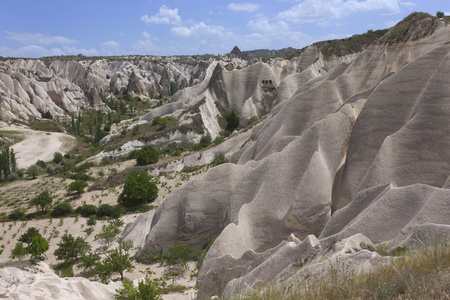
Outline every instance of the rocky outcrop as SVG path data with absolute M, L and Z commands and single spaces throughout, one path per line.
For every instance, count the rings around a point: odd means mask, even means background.
M 96 282 L 92 282 L 87 279 L 79 277 L 75 278 L 61 278 L 53 272 L 51 268 L 44 263 L 40 263 L 36 266 L 30 267 L 26 270 L 14 267 L 5 267 L 0 269 L 0 292 L 2 297 L 10 299 L 105 299 L 112 299 L 116 293 L 115 289 L 121 288 L 121 282 L 112 283 L 108 285 Z
M 450 223 L 447 206 L 450 152 L 448 136 L 450 132 L 449 88 L 450 60 L 449 29 L 444 22 L 438 22 L 430 34 L 426 34 L 394 45 L 376 43 L 360 54 L 338 59 L 324 75 L 320 75 L 315 66 L 322 59 L 314 48 L 307 49 L 296 65 L 291 65 L 284 75 L 258 64 L 241 71 L 225 72 L 217 65 L 209 82 L 203 88 L 224 106 L 245 108 L 245 101 L 257 99 L 258 81 L 252 78 L 263 74 L 281 80 L 279 93 L 271 112 L 262 123 L 253 129 L 250 140 L 232 157 L 238 164 L 225 164 L 209 170 L 203 178 L 184 185 L 169 195 L 155 213 L 145 244 L 145 251 L 164 250 L 177 243 L 194 246 L 200 246 L 208 236 L 219 235 L 210 249 L 199 274 L 199 297 L 221 296 L 232 277 L 251 286 L 258 286 L 259 276 L 264 281 L 270 280 L 262 271 L 246 276 L 256 270 L 267 270 L 278 264 L 279 258 L 273 258 L 273 266 L 267 261 L 268 257 L 281 250 L 291 234 L 302 241 L 312 234 L 319 236 L 323 245 L 361 232 L 376 243 L 394 241 L 398 244 L 404 243 L 413 235 L 425 230 L 442 234 Z M 177 93 L 177 101 L 187 100 L 188 88 L 185 93 Z M 227 293 L 240 285 L 232 283 Z
M 129 93 L 145 98 L 158 97 L 162 95 L 168 96 L 171 81 L 176 82 L 181 89 L 196 84 L 204 79 L 208 67 L 211 62 L 198 60 L 188 64 L 176 61 L 175 57 L 164 58 L 150 57 L 142 60 L 134 59 L 117 61 L 106 59 L 79 59 L 73 60 L 47 59 L 43 60 L 23 59 L 8 60 L 0 62 L 0 119 L 4 121 L 37 119 L 41 119 L 41 112 L 49 112 L 55 117 L 62 117 L 66 114 L 64 110 L 75 112 L 81 108 L 96 108 L 100 100 L 99 93 L 113 93 L 117 91 L 125 90 Z

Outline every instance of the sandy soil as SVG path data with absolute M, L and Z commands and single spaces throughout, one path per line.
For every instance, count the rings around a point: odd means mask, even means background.
M 28 167 L 33 164 L 38 160 L 47 161 L 51 161 L 53 158 L 54 152 L 59 152 L 64 154 L 76 146 L 76 138 L 70 135 L 63 133 L 36 131 L 20 126 L 11 125 L 9 126 L 2 126 L 2 131 L 14 131 L 23 133 L 24 139 L 20 142 L 12 146 L 16 154 L 17 162 L 19 169 Z
M 104 246 L 94 236 L 100 231 L 102 226 L 106 221 L 99 220 L 95 226 L 88 227 L 86 218 L 81 217 L 75 218 L 69 218 L 36 220 L 0 223 L 0 231 L 4 231 L 0 235 L 0 263 L 5 263 L 11 260 L 9 256 L 19 237 L 30 227 L 36 227 L 43 236 L 49 240 L 50 248 L 46 253 L 47 258 L 43 261 L 50 265 L 58 263 L 53 254 L 59 243 L 62 235 L 69 233 L 76 237 L 85 238 L 92 246 L 93 250 L 100 249 Z M 49 190 L 53 196 L 54 203 L 67 200 L 66 188 L 73 180 L 44 175 L 40 175 L 36 180 L 19 180 L 0 186 L 0 208 L 2 213 L 6 214 L 18 207 L 25 208 L 28 213 L 35 211 L 35 207 L 30 207 L 28 203 L 34 197 L 45 189 Z M 159 191 L 158 197 L 153 204 L 157 207 L 165 197 L 177 187 L 193 179 L 204 176 L 205 169 L 190 173 L 174 172 L 156 178 Z M 74 199 L 69 202 L 75 208 L 84 204 L 93 204 L 97 206 L 101 204 L 117 205 L 117 198 L 123 188 L 123 184 L 107 190 L 86 192 L 79 198 Z M 195 285 L 196 277 L 190 275 L 196 272 L 194 263 L 190 263 L 188 269 L 167 284 L 185 285 L 188 289 L 185 293 L 163 295 L 163 299 L 194 299 L 196 294 Z M 158 264 L 145 265 L 134 262 L 135 270 L 130 273 L 125 273 L 126 278 L 134 280 L 146 276 L 141 272 L 148 268 L 157 274 L 152 277 L 160 277 L 171 271 L 169 267 Z M 102 173 L 106 176 L 115 169 L 119 172 L 135 164 L 134 159 L 110 166 L 94 167 L 90 169 L 91 175 L 97 178 L 101 177 L 98 173 Z M 139 214 L 130 214 L 122 217 L 125 224 L 133 222 Z M 75 276 L 81 276 L 79 272 L 75 269 Z M 88 233 L 88 228 L 92 229 L 92 233 Z M 118 280 L 117 276 L 112 280 Z

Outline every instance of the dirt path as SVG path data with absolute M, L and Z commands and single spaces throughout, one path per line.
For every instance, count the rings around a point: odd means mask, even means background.
M 24 135 L 24 139 L 20 142 L 13 145 L 12 147 L 16 155 L 17 162 L 19 169 L 28 167 L 37 162 L 37 160 L 50 161 L 53 159 L 54 152 L 59 152 L 64 154 L 76 146 L 76 138 L 70 135 L 63 133 L 37 131 L 22 127 L 12 125 L 0 128 L 3 131 L 11 131 L 20 132 Z

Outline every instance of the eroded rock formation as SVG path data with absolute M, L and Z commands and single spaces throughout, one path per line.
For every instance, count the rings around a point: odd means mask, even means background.
M 227 164 L 211 169 L 204 178 L 190 182 L 171 193 L 156 211 L 145 244 L 145 250 L 167 249 L 176 242 L 199 247 L 208 236 L 218 236 L 207 255 L 199 275 L 199 298 L 221 295 L 225 291 L 239 292 L 239 285 L 227 286 L 233 278 L 252 287 L 259 281 L 258 276 L 245 277 L 259 268 L 267 270 L 266 259 L 280 251 L 280 258 L 293 262 L 283 246 L 292 234 L 298 239 L 309 239 L 310 247 L 315 247 L 310 234 L 320 237 L 320 244 L 362 233 L 375 243 L 394 241 L 393 245 L 405 243 L 424 232 L 435 232 L 445 236 L 450 218 L 448 207 L 450 162 L 450 63 L 449 27 L 443 22 L 430 21 L 433 17 L 421 14 L 406 19 L 390 30 L 384 38 L 357 55 L 353 54 L 344 58 L 325 58 L 312 46 L 282 71 L 267 74 L 280 81 L 277 99 L 272 102 L 272 111 L 263 122 L 253 129 L 250 139 L 232 158 L 237 164 Z M 215 70 L 208 84 L 202 88 L 222 104 L 246 111 L 246 101 L 253 101 L 255 76 L 265 70 L 263 66 L 254 65 L 259 70 L 252 75 L 252 69 L 235 75 Z M 413 31 L 415 27 L 420 33 L 410 32 L 408 40 L 398 39 L 396 32 L 406 25 Z M 251 90 L 244 89 L 232 80 L 246 81 Z M 325 75 L 317 70 L 320 65 L 330 67 Z M 177 94 L 181 103 L 189 93 L 188 88 L 185 93 Z M 260 279 L 264 281 L 274 280 L 275 275 L 265 276 Z

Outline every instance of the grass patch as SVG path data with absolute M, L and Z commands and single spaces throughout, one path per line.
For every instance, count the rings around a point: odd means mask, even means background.
M 188 288 L 186 286 L 180 285 L 171 285 L 159 289 L 159 292 L 162 294 L 177 293 L 181 293 L 185 292 Z
M 438 243 L 431 243 L 415 250 L 409 250 L 388 264 L 379 267 L 366 274 L 358 274 L 347 272 L 339 268 L 332 268 L 328 273 L 321 277 L 312 275 L 305 281 L 279 288 L 272 285 L 263 290 L 258 291 L 245 297 L 236 297 L 246 299 L 449 299 L 450 293 L 450 241 Z
M 53 266 L 53 270 L 54 269 L 56 274 L 60 277 L 72 277 L 74 276 L 73 267 L 73 262 L 62 262 Z

